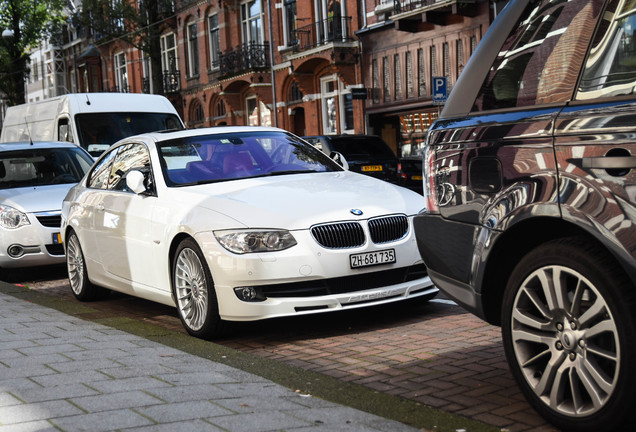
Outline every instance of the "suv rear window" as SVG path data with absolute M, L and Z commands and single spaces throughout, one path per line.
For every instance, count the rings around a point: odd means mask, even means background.
M 556 2 L 545 0 L 531 0 L 511 32 L 506 39 L 482 86 L 473 106 L 473 112 L 567 101 L 571 98 L 583 58 L 603 4 L 602 0 L 576 0 Z
M 382 140 L 368 137 L 361 138 L 347 137 L 345 138 L 337 138 L 333 139 L 333 149 L 346 157 L 350 157 L 352 155 L 366 155 L 378 157 L 395 158 L 395 156 L 391 150 Z

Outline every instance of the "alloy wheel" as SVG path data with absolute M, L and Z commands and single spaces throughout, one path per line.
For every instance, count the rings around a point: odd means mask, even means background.
M 191 330 L 196 331 L 200 330 L 205 324 L 208 310 L 208 288 L 204 270 L 201 262 L 196 252 L 189 248 L 184 248 L 179 254 L 177 258 L 174 279 L 175 277 L 175 289 L 179 311 L 182 317 L 184 322 Z
M 617 386 L 621 353 L 616 322 L 606 301 L 596 287 L 582 274 L 570 268 L 557 265 L 542 266 L 531 273 L 520 286 L 514 299 L 510 324 L 512 348 L 521 373 L 536 396 L 553 411 L 568 417 L 579 417 L 593 415 L 603 408 Z

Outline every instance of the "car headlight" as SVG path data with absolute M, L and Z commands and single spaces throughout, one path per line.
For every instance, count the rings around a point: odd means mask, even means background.
M 5 205 L 0 205 L 0 227 L 8 229 L 16 229 L 22 226 L 31 225 L 26 214 L 12 207 Z
M 285 230 L 251 230 L 249 231 L 218 231 L 214 233 L 215 237 L 224 248 L 231 252 L 238 254 L 268 252 L 279 251 L 287 249 L 297 244 L 292 234 Z

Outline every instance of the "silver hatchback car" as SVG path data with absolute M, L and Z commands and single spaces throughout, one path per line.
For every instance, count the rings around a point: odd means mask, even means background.
M 61 204 L 69 189 L 81 179 L 91 166 L 94 161 L 86 151 L 74 144 L 58 142 L 40 142 L 36 143 L 20 142 L 0 144 L 0 272 L 4 269 L 65 263 L 64 251 L 60 235 L 60 216 Z

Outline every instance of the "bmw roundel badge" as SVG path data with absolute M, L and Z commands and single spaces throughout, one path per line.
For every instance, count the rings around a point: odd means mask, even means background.
M 363 214 L 362 210 L 358 209 L 351 209 L 350 212 L 354 215 L 359 216 Z

